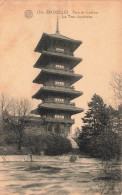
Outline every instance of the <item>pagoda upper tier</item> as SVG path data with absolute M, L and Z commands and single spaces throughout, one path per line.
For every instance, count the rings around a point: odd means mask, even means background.
M 84 93 L 79 91 L 74 90 L 74 87 L 66 87 L 68 88 L 64 87 L 52 86 L 47 85 L 49 86 L 44 86 L 39 89 L 37 93 L 32 96 L 32 98 L 39 99 L 43 99 L 43 97 L 45 97 L 49 95 L 55 96 L 66 97 L 70 98 L 70 100 L 74 99 L 82 95 Z
M 61 47 L 64 48 L 64 54 L 65 53 L 72 55 L 73 52 L 79 47 L 82 42 L 83 41 L 77 40 L 75 40 L 68 37 L 62 35 L 58 32 L 54 33 L 56 34 L 51 34 L 43 33 L 41 38 L 35 49 L 35 52 L 39 52 L 46 51 L 50 49 L 52 50 L 53 46 L 54 47 L 60 46 L 61 49 Z M 68 45 L 68 48 L 70 48 L 70 50 L 68 49 L 67 51 L 67 47 Z M 65 47 L 64 47 L 65 43 L 66 45 Z
M 65 66 L 67 66 L 68 63 L 70 65 L 70 69 L 72 69 L 83 60 L 81 59 L 83 58 L 75 57 L 72 55 L 67 54 L 62 51 L 64 51 L 63 49 L 59 51 L 56 50 L 56 47 L 54 51 L 54 49 L 51 51 L 42 51 L 42 54 L 41 55 L 37 61 L 34 66 L 36 68 L 44 68 L 44 67 L 49 65 L 47 64 L 53 63 L 51 64 L 56 63 L 54 64 L 61 62 L 59 63 Z
M 33 112 L 31 113 L 35 114 L 39 114 L 41 115 L 45 113 L 52 112 L 52 113 L 56 111 L 54 110 L 58 111 L 62 111 L 66 113 L 67 112 L 71 114 L 71 115 L 79 113 L 83 111 L 83 109 L 81 108 L 75 107 L 75 105 L 70 103 L 71 104 L 64 105 L 66 104 L 49 103 L 51 104 L 47 103 L 42 103 L 38 105 L 38 109 L 33 110 Z
M 33 81 L 35 83 L 41 84 L 48 83 L 49 83 L 52 77 L 56 80 L 56 79 L 60 79 L 59 78 L 64 80 L 69 81 L 70 86 L 71 85 L 76 82 L 83 77 L 81 76 L 83 75 L 78 74 L 75 74 L 74 71 L 70 71 L 54 69 L 54 68 L 49 69 L 43 68 L 39 74 Z

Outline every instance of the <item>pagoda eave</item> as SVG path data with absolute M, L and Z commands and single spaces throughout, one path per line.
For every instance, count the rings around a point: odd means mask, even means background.
M 63 123 L 70 124 L 74 124 L 75 120 L 70 118 L 71 119 L 65 119 L 67 118 L 63 119 L 57 118 L 59 119 L 52 117 L 47 117 L 45 118 L 40 118 L 39 122 L 44 123 L 48 122 L 55 123 Z M 30 113 L 36 115 L 40 115 L 43 113 L 39 112 L 39 111 L 38 107 L 37 109 L 31 111 Z
M 43 96 L 50 94 L 57 95 L 55 94 L 60 95 L 64 95 L 68 97 L 69 96 L 71 100 L 76 98 L 82 95 L 83 93 L 84 92 L 76 91 L 77 90 L 62 88 L 61 90 L 61 87 L 57 87 L 45 86 L 46 87 L 41 87 L 41 88 L 36 94 L 31 97 L 37 99 L 42 99 Z
M 52 112 L 60 111 L 67 112 L 73 115 L 73 114 L 77 114 L 83 112 L 83 109 L 81 108 L 74 107 L 73 109 L 73 106 L 63 105 L 59 104 L 61 105 L 57 104 L 53 103 L 54 104 L 45 103 L 43 103 L 39 105 L 37 111 L 38 109 L 38 113 L 41 114 L 43 114 L 47 112 L 48 114 L 49 111 Z
M 67 78 L 69 79 L 71 84 L 75 83 L 76 82 L 83 77 L 82 75 L 78 74 L 74 74 L 73 72 L 69 73 L 68 71 L 63 71 L 52 69 L 42 69 L 38 76 L 33 80 L 33 83 L 42 84 L 48 79 L 50 75 L 54 76 L 59 77 L 59 76 L 63 78 Z
M 58 62 L 60 59 L 60 62 L 65 62 L 63 61 L 70 63 L 71 67 L 72 68 L 73 68 L 82 61 L 82 58 L 75 57 L 61 53 L 51 52 L 47 51 L 43 51 L 41 55 L 37 61 L 34 66 L 36 68 L 41 68 L 48 64 L 51 60 L 53 61 L 57 60 Z
M 50 45 L 53 40 L 56 41 L 60 42 L 60 41 L 65 43 L 67 42 L 72 48 L 72 52 L 74 52 L 82 43 L 83 42 L 79 40 L 75 40 L 62 35 L 59 33 L 51 34 L 43 33 L 43 34 L 34 51 L 37 52 L 41 52 L 46 49 L 48 48 L 46 47 Z

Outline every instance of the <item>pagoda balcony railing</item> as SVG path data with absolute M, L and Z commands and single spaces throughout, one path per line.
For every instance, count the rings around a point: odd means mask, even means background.
M 63 69 L 57 68 L 52 68 L 45 66 L 44 70 L 45 69 L 52 71 L 50 70 L 56 70 L 58 72 L 64 72 L 65 73 L 66 72 L 71 73 L 75 73 L 75 72 L 72 68 L 72 70 Z
M 41 102 L 43 103 L 42 104 L 46 103 L 50 103 L 55 105 L 56 104 L 63 105 L 61 106 L 65 105 L 64 106 L 66 105 L 75 107 L 75 103 L 73 102 L 68 103 L 64 102 L 63 103 L 61 102 L 56 102 L 52 101 L 48 100 L 50 101 L 46 100 Z
M 46 83 L 44 83 L 46 84 L 42 86 L 45 88 L 52 88 L 63 89 L 61 90 L 66 89 L 67 89 L 71 91 L 74 90 L 74 86 L 62 86 L 58 85 L 58 86 L 54 84 L 55 85 L 50 85 Z
M 52 70 L 61 71 L 63 72 L 74 73 L 74 70 L 68 70 L 62 69 L 52 68 Z M 51 69 L 50 68 L 50 70 L 51 70 Z
M 69 123 L 74 124 L 75 120 L 73 119 L 69 119 L 63 118 L 65 119 L 58 118 L 48 117 L 44 117 L 46 118 L 42 118 L 42 122 L 54 122 L 65 123 Z
M 71 52 L 66 51 L 64 50 L 65 51 L 61 50 L 57 50 L 53 48 L 49 48 L 47 51 L 58 53 L 62 53 L 66 55 L 73 56 L 75 55 Z

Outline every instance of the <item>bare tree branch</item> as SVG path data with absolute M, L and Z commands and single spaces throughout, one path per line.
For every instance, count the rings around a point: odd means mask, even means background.
M 120 102 L 118 103 L 120 104 L 122 100 L 122 72 L 118 73 L 116 72 L 112 72 L 112 78 L 110 84 L 111 88 L 112 87 L 114 94 L 114 99 Z
M 2 94 L 0 98 L 1 117 L 2 120 L 1 121 L 2 127 L 5 127 L 5 129 L 7 124 L 8 129 L 10 129 L 10 125 L 15 133 L 16 133 L 18 142 L 18 149 L 21 150 L 21 146 L 22 138 L 24 133 L 24 129 L 26 124 L 26 120 L 27 114 L 28 116 L 32 107 L 31 103 L 25 98 L 18 99 L 10 98 L 7 96 L 3 94 Z

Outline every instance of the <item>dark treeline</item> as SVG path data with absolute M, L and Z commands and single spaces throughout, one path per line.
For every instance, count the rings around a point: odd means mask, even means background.
M 60 136 L 60 130 L 58 124 L 57 127 L 56 133 L 55 135 L 51 133 L 51 130 L 44 132 L 40 125 L 39 126 L 40 130 L 38 132 L 37 128 L 30 124 L 29 131 L 27 129 L 28 120 L 28 116 L 32 107 L 29 101 L 25 99 L 16 100 L 9 98 L 2 94 L 0 103 L 1 102 L 0 135 L 0 146 L 8 146 L 17 147 L 18 152 L 24 154 L 22 148 L 29 148 L 26 153 L 40 154 L 40 152 L 44 152 L 45 154 L 52 155 L 60 155 L 72 151 L 72 147 L 70 141 L 66 138 Z M 84 153 L 93 157 L 100 158 L 105 160 L 114 159 L 120 159 L 121 151 L 121 137 L 120 139 L 121 133 L 121 112 L 122 108 L 120 104 L 118 111 L 111 106 L 106 105 L 103 100 L 100 96 L 95 94 L 92 98 L 88 105 L 88 109 L 83 118 L 82 117 L 83 123 L 82 130 L 79 136 L 76 140 L 79 146 L 81 153 Z
M 38 154 L 38 155 L 42 152 L 47 155 L 58 155 L 65 154 L 73 150 L 70 141 L 66 138 L 60 136 L 60 127 L 58 123 L 57 122 L 56 130 L 56 134 L 54 135 L 51 131 L 51 127 L 50 125 L 50 130 L 46 131 L 45 132 L 41 126 L 41 121 L 39 124 L 39 118 L 37 122 L 36 117 L 30 116 L 34 120 L 30 120 L 30 117 L 29 117 L 32 106 L 30 102 L 26 99 L 25 98 L 19 99 L 14 99 L 9 97 L 4 94 L 2 94 L 0 98 L 0 112 L 1 110 L 0 117 L 0 152 L 3 152 L 3 154 L 28 154 L 26 153 Z M 5 148 L 13 148 L 10 152 Z M 3 151 L 1 149 L 3 147 Z
M 88 104 L 88 109 L 85 115 L 82 119 L 83 121 L 82 131 L 79 136 L 77 140 L 77 142 L 80 148 L 80 151 L 93 157 L 95 157 L 100 158 L 105 160 L 114 159 L 119 159 L 121 154 L 121 140 L 120 136 L 121 132 L 120 133 L 121 128 L 120 119 L 120 111 L 115 109 L 111 107 L 113 106 L 107 106 L 104 102 L 102 98 L 98 95 L 94 94 L 90 102 Z

